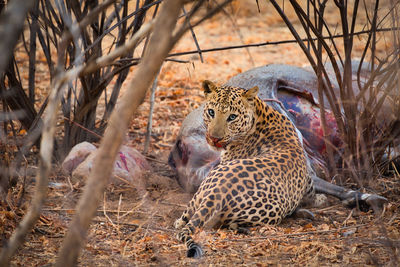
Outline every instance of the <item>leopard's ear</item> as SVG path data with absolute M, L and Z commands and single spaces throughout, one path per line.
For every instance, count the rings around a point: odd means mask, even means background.
M 216 85 L 212 82 L 208 80 L 204 80 L 202 84 L 203 89 L 205 96 L 206 96 L 214 91 L 215 91 L 216 87 Z
M 259 88 L 260 87 L 256 86 L 254 87 L 253 87 L 247 90 L 243 93 L 243 98 L 244 96 L 247 100 L 251 100 L 253 99 L 257 96 L 259 89 Z

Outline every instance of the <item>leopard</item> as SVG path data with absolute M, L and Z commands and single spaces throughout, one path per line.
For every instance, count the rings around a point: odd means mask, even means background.
M 222 151 L 220 163 L 215 167 L 203 181 L 180 218 L 176 220 L 174 225 L 178 232 L 177 237 L 179 241 L 186 244 L 187 257 L 200 258 L 204 253 L 200 244 L 194 241 L 192 235 L 199 229 L 205 227 L 213 227 L 226 228 L 242 233 L 248 233 L 250 227 L 279 224 L 286 217 L 294 213 L 299 206 L 303 199 L 312 199 L 314 195 L 312 180 L 308 170 L 307 161 L 300 134 L 290 119 L 260 99 L 257 95 L 259 90 L 257 86 L 247 89 L 229 86 L 218 86 L 211 81 L 205 80 L 202 85 L 205 97 L 203 116 L 207 143 L 214 149 Z

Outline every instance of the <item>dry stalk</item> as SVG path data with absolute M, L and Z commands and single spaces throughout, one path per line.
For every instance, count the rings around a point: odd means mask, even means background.
M 107 204 L 106 196 L 106 192 L 104 192 L 103 195 L 103 214 L 108 221 L 112 226 L 114 228 L 116 228 L 116 226 L 111 219 L 107 214 L 106 209 L 106 202 Z
M 354 209 L 352 209 L 349 213 L 347 217 L 346 218 L 342 223 L 343 226 L 346 226 L 348 221 L 352 216 L 354 212 Z
M 119 218 L 123 218 L 128 215 L 133 213 L 134 212 L 138 212 L 138 209 L 142 206 L 143 206 L 145 201 L 149 195 L 149 192 L 146 192 L 141 201 L 130 210 L 128 211 L 121 211 L 125 213 Z
M 122 201 L 122 193 L 121 195 L 120 193 L 119 198 L 117 213 L 117 223 L 118 227 L 117 229 L 119 240 L 120 243 L 121 241 L 121 234 L 119 225 L 120 221 L 120 213 Z
M 143 149 L 144 154 L 147 154 L 149 149 L 151 136 L 152 128 L 152 121 L 154 108 L 155 102 L 155 94 L 157 87 L 158 81 L 158 77 L 161 70 L 161 67 L 154 80 L 151 88 L 150 103 L 150 108 L 149 112 L 148 121 L 146 129 L 145 141 L 144 146 L 144 151 Z

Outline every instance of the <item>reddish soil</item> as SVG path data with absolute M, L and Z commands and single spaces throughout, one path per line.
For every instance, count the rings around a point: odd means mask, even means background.
M 198 54 L 176 58 L 190 63 L 166 62 L 159 77 L 153 122 L 153 137 L 151 142 L 150 155 L 153 171 L 143 174 L 136 186 L 128 184 L 108 186 L 102 203 L 87 235 L 87 243 L 79 258 L 80 266 L 220 266 L 317 265 L 328 266 L 395 265 L 400 259 L 399 247 L 400 243 L 400 174 L 389 177 L 378 177 L 366 187 L 368 191 L 377 193 L 388 198 L 389 202 L 381 216 L 377 216 L 371 212 L 345 209 L 338 200 L 330 198 L 326 207 L 310 209 L 317 216 L 313 221 L 289 218 L 278 226 L 254 228 L 248 236 L 225 230 L 204 229 L 194 236 L 204 246 L 205 256 L 200 259 L 189 259 L 185 257 L 186 248 L 175 239 L 174 220 L 178 218 L 191 196 L 183 192 L 174 179 L 174 174 L 166 163 L 168 153 L 173 144 L 182 121 L 187 114 L 201 103 L 203 97 L 199 86 L 204 78 L 221 84 L 234 75 L 254 67 L 272 63 L 283 63 L 302 66 L 307 60 L 295 43 L 270 46 L 205 53 L 202 64 Z M 51 179 L 51 185 L 42 216 L 12 261 L 15 266 L 40 266 L 54 263 L 58 251 L 74 211 L 77 200 L 82 193 L 84 181 L 71 185 L 68 178 L 55 166 Z M 261 13 L 258 13 L 255 1 L 237 1 L 227 9 L 231 16 L 219 15 L 194 29 L 201 49 L 268 41 L 291 40 L 291 34 L 270 5 L 260 0 Z M 0 208 L 0 233 L 8 238 L 28 206 L 33 187 L 33 172 L 29 172 L 21 207 L 14 212 Z M 149 107 L 147 99 L 132 120 L 126 143 L 142 151 Z M 173 51 L 178 52 L 196 49 L 191 35 L 187 34 Z M 22 185 L 18 185 L 10 198 L 11 203 L 17 199 Z M 355 44 L 355 56 L 361 53 L 361 45 Z M 336 22 L 335 14 L 331 12 L 330 18 Z M 31 164 L 29 170 L 36 170 L 35 164 Z M 288 10 L 289 18 L 296 16 Z M 380 46 L 382 54 L 386 44 Z

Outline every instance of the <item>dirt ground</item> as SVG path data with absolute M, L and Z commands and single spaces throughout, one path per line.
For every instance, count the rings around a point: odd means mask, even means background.
M 169 152 L 177 135 L 181 123 L 185 116 L 202 102 L 203 96 L 199 86 L 204 78 L 221 84 L 234 75 L 254 67 L 272 63 L 282 63 L 302 66 L 307 60 L 295 43 L 270 46 L 204 53 L 202 63 L 198 54 L 175 58 L 189 63 L 166 62 L 160 72 L 153 122 L 153 134 L 148 158 L 154 169 L 138 177 L 140 186 L 128 184 L 118 185 L 109 185 L 88 233 L 86 245 L 79 258 L 79 266 L 268 266 L 283 265 L 332 266 L 397 265 L 400 259 L 400 176 L 380 177 L 365 186 L 366 191 L 380 194 L 389 200 L 382 215 L 377 217 L 374 213 L 348 209 L 333 197 L 325 207 L 310 209 L 316 216 L 315 220 L 287 218 L 280 226 L 253 228 L 250 235 L 244 235 L 225 230 L 204 229 L 194 236 L 204 246 L 205 256 L 200 259 L 189 259 L 185 256 L 186 248 L 176 240 L 173 223 L 180 215 L 191 197 L 178 186 L 174 179 L 174 174 L 166 163 Z M 62 174 L 59 166 L 54 166 L 47 200 L 40 220 L 12 261 L 15 266 L 41 266 L 53 264 L 75 210 L 75 206 L 83 190 L 84 180 L 71 185 L 69 177 Z M 228 8 L 230 15 L 218 15 L 194 30 L 201 49 L 268 41 L 291 40 L 291 34 L 270 5 L 260 0 L 261 13 L 258 13 L 255 1 L 238 1 Z M 24 196 L 16 213 L 0 209 L 0 236 L 8 238 L 28 206 L 34 183 L 35 164 L 31 163 L 28 170 Z M 150 103 L 146 100 L 141 106 L 131 124 L 126 143 L 142 152 Z M 196 49 L 192 36 L 188 33 L 173 51 L 180 52 Z M 19 199 L 20 185 L 11 199 Z M 355 56 L 363 51 L 355 44 Z M 386 43 L 378 48 L 384 54 Z M 336 21 L 333 12 L 330 18 Z M 295 17 L 288 11 L 289 17 Z M 361 37 L 357 42 L 365 41 Z

